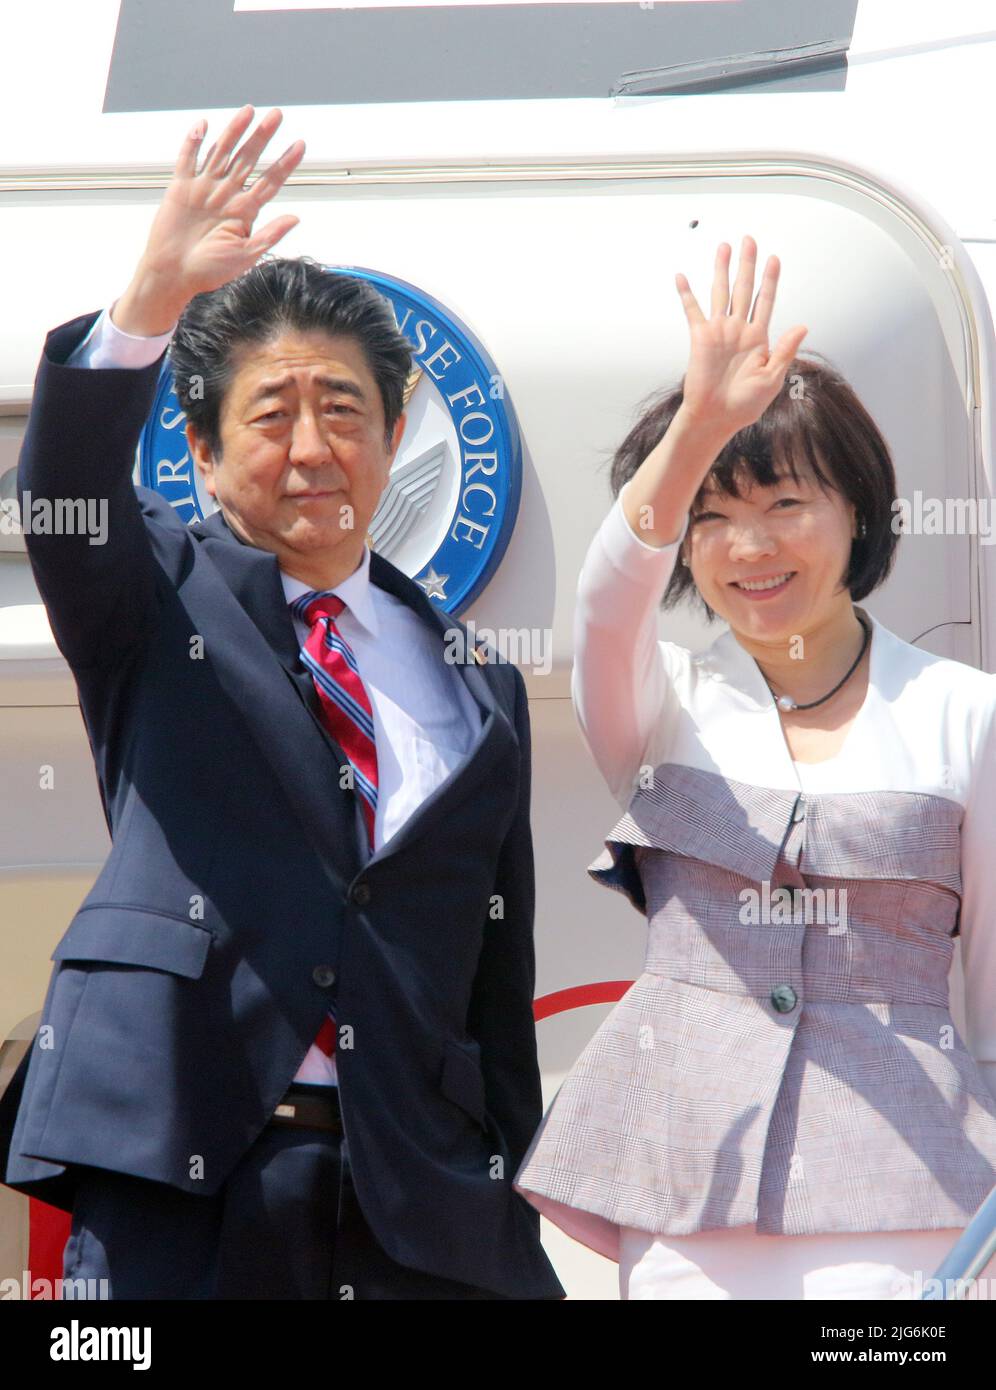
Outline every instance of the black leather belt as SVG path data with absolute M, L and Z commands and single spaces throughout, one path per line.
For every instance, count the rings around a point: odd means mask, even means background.
M 322 1129 L 342 1136 L 343 1128 L 337 1086 L 295 1082 L 291 1084 L 268 1123 Z

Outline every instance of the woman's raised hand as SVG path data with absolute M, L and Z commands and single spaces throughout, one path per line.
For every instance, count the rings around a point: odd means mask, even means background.
M 684 275 L 676 275 L 676 283 L 685 311 L 691 337 L 689 362 L 684 381 L 682 409 L 684 416 L 728 437 L 759 418 L 781 389 L 788 368 L 808 330 L 800 325 L 787 330 L 769 353 L 768 331 L 780 270 L 778 257 L 769 256 L 752 311 L 757 247 L 749 235 L 743 240 L 737 277 L 730 297 L 729 269 L 732 252 L 728 243 L 721 243 L 716 254 L 710 317 L 706 319 Z
M 263 205 L 275 196 L 305 154 L 304 141 L 296 141 L 247 188 L 246 183 L 283 117 L 278 109 L 271 110 L 237 150 L 236 146 L 252 122 L 254 109 L 247 105 L 232 119 L 197 168 L 197 159 L 206 130 L 206 121 L 199 120 L 185 138 L 131 285 L 115 306 L 112 317 L 122 330 L 148 335 L 167 331 L 189 300 L 197 293 L 212 290 L 245 273 L 300 220 L 292 214 L 281 215 L 254 233 L 252 227 Z

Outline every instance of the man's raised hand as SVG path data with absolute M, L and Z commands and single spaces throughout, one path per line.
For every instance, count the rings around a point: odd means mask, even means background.
M 232 119 L 197 168 L 197 160 L 206 130 L 206 121 L 198 120 L 183 142 L 172 176 L 150 230 L 148 241 L 129 288 L 112 308 L 113 323 L 124 331 L 147 337 L 169 331 L 193 295 L 212 290 L 245 273 L 299 222 L 296 216 L 284 214 L 253 233 L 254 223 L 263 205 L 275 196 L 305 154 L 304 141 L 296 141 L 247 189 L 246 183 L 283 117 L 279 109 L 270 110 L 240 147 L 239 142 L 253 120 L 253 108 L 247 105 Z

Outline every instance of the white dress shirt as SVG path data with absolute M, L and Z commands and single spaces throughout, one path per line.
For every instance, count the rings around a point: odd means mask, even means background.
M 482 724 L 481 711 L 456 668 L 440 661 L 441 642 L 404 602 L 369 581 L 370 553 L 365 545 L 357 569 L 332 590 L 346 605 L 335 624 L 353 652 L 372 706 L 378 769 L 378 797 L 374 828 L 374 852 L 393 836 L 429 795 L 448 777 L 477 740 Z M 172 331 L 153 337 L 141 337 L 120 331 L 106 309 L 67 360 L 66 365 L 97 368 L 141 368 L 155 362 L 168 344 Z M 335 1062 L 312 1044 L 294 1080 L 320 1084 L 337 1082 Z M 288 604 L 311 589 L 309 585 L 281 571 L 281 581 Z M 292 619 L 301 646 L 310 632 L 303 621 Z M 366 835 L 357 795 L 356 816 L 361 845 Z

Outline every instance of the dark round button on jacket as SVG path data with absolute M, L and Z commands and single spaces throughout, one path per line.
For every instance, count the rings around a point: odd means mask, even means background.
M 770 994 L 770 1000 L 776 1010 L 782 1013 L 790 1012 L 797 1004 L 797 993 L 791 986 L 782 984 L 775 987 Z
M 353 902 L 360 906 L 364 906 L 369 903 L 371 894 L 369 885 L 365 883 L 359 883 L 352 890 L 352 898 Z
M 336 977 L 336 971 L 327 965 L 319 965 L 314 968 L 312 974 L 313 979 L 316 984 L 323 988 L 329 988 L 335 983 Z

